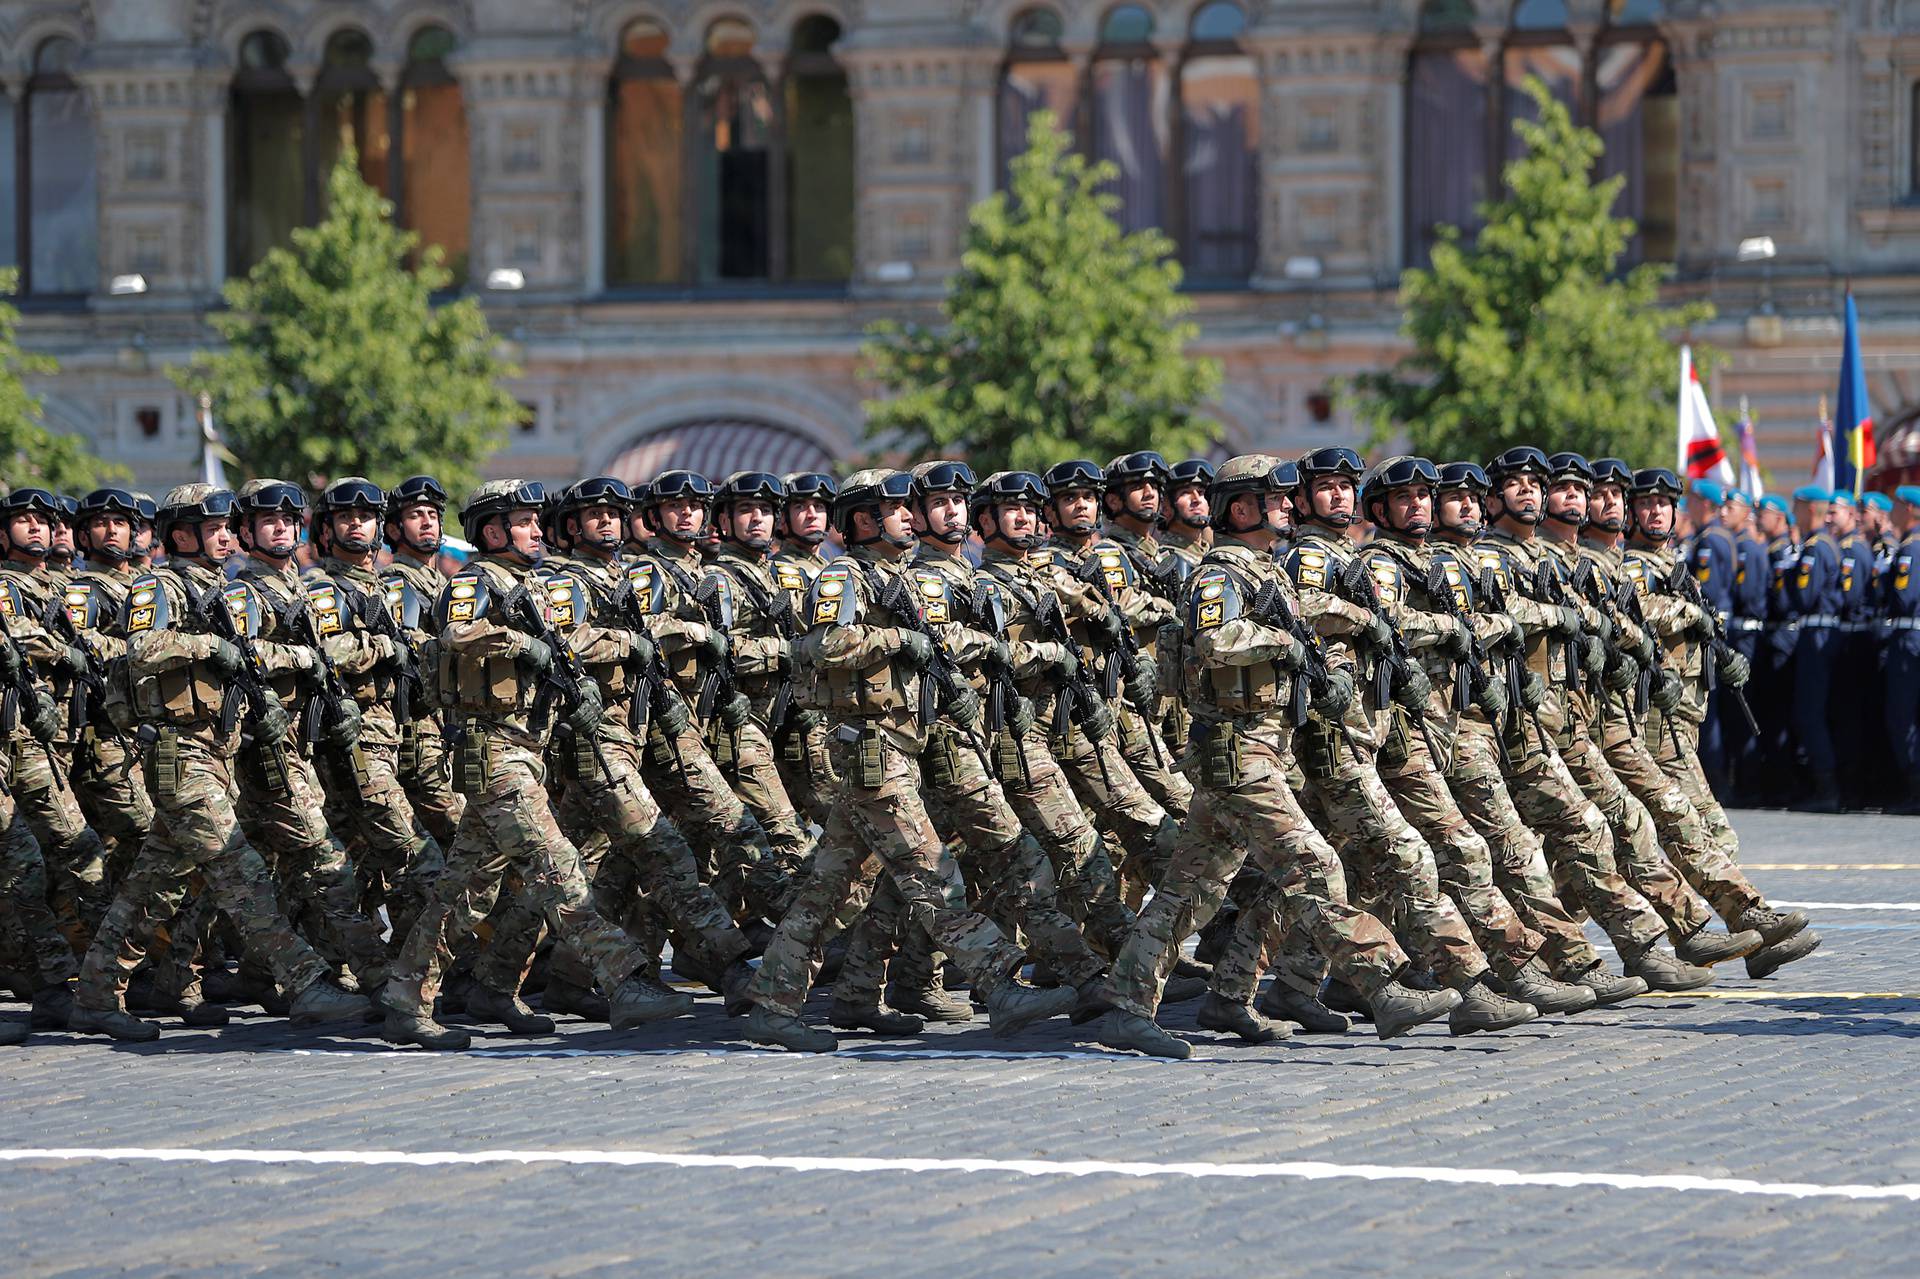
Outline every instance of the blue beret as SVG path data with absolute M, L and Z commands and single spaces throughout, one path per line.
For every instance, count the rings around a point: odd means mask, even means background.
M 1723 492 L 1722 486 L 1712 480 L 1704 479 L 1697 479 L 1691 482 L 1690 489 L 1691 495 L 1701 498 L 1707 501 L 1717 503 L 1721 501 Z
M 1787 501 L 1776 494 L 1767 494 L 1759 499 L 1757 505 L 1758 509 L 1774 511 L 1788 515 L 1791 520 L 1791 512 Z
M 1832 505 L 1855 507 L 1859 504 L 1853 494 L 1844 490 L 1835 490 L 1828 499 Z
M 1795 489 L 1792 494 L 1794 501 L 1821 502 L 1830 501 L 1833 495 L 1831 491 L 1817 484 L 1808 484 Z
M 1868 507 L 1890 512 L 1893 506 L 1892 499 L 1885 494 L 1876 491 L 1865 493 L 1863 500 L 1863 504 Z
M 1896 488 L 1895 495 L 1901 502 L 1920 507 L 1920 485 L 1907 485 Z
M 1748 493 L 1738 487 L 1731 487 L 1724 490 L 1720 499 L 1722 504 L 1731 503 L 1736 501 L 1747 504 L 1752 506 L 1752 499 Z

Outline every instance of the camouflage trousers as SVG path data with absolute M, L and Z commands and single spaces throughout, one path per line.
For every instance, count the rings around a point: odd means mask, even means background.
M 773 742 L 776 763 L 780 778 L 799 813 L 824 830 L 840 780 L 834 774 L 825 723 L 820 721 L 807 728 L 789 727 L 781 737 Z
M 333 966 L 351 970 L 361 990 L 371 993 L 387 980 L 388 954 L 378 924 L 362 909 L 360 887 L 343 847 L 332 835 L 323 816 L 324 796 L 312 763 L 291 749 L 285 754 L 286 791 L 278 794 L 249 777 L 245 758 L 237 764 L 241 784 L 237 807 L 244 837 L 268 862 L 277 883 L 283 909 L 307 941 Z
M 441 852 L 418 832 L 415 813 L 399 780 L 399 734 L 390 706 L 363 706 L 361 735 L 353 752 L 328 752 L 321 761 L 326 823 L 348 848 L 370 914 L 383 905 L 391 922 L 394 947 L 411 931 L 443 867 Z
M 1153 725 L 1128 703 L 1123 701 L 1115 707 L 1115 726 L 1122 754 L 1149 795 L 1178 822 L 1185 822 L 1190 812 L 1195 789 L 1185 775 L 1175 769 L 1175 756 L 1168 749 Z
M 1176 853 L 1189 836 L 1144 787 L 1121 751 L 1117 729 L 1099 742 L 1093 742 L 1077 724 L 1064 736 L 1049 734 L 1044 741 L 1064 773 L 1078 802 L 1096 817 L 1101 827 L 1116 836 L 1125 854 L 1118 869 L 1127 880 L 1156 886 Z
M 967 975 L 975 993 L 986 999 L 1002 986 L 1024 961 L 1024 953 L 982 915 L 950 903 L 941 869 L 942 843 L 922 800 L 919 758 L 884 736 L 880 744 L 881 767 L 876 788 L 861 785 L 856 745 L 833 741 L 835 771 L 847 780 L 810 868 L 765 952 L 751 989 L 755 1003 L 796 1016 L 803 1007 L 819 964 L 823 932 L 859 882 L 867 859 L 874 858 L 903 901 L 909 925 L 918 925 Z
M 470 795 L 445 865 L 417 922 L 398 948 L 386 994 L 386 1005 L 408 1015 L 430 1016 L 449 952 L 490 912 L 509 872 L 517 873 L 527 896 L 559 938 L 580 954 L 603 989 L 611 994 L 647 961 L 625 932 L 602 916 L 593 903 L 577 848 L 560 832 L 546 792 L 546 768 L 540 753 L 502 735 L 490 733 L 491 759 L 484 788 Z M 490 732 L 477 722 L 469 731 Z
M 1617 865 L 1631 886 L 1653 906 L 1675 939 L 1690 936 L 1712 921 L 1708 905 L 1690 888 L 1667 860 L 1652 816 L 1609 765 L 1604 752 L 1588 731 L 1577 731 L 1562 754 L 1575 781 L 1600 810 L 1613 836 Z
M 1469 725 L 1457 735 L 1453 757 L 1446 779 L 1462 813 L 1487 842 L 1495 882 L 1526 926 L 1544 939 L 1539 954 L 1554 973 L 1579 976 L 1602 962 L 1580 923 L 1562 903 L 1539 836 L 1522 820 L 1501 769 L 1496 736 L 1487 729 Z
M 60 986 L 77 973 L 76 956 L 50 905 L 48 877 L 39 846 L 26 822 L 18 815 L 7 778 L 0 775 L 0 821 L 5 823 L 0 835 L 0 915 L 10 942 L 20 951 L 16 961 L 29 965 L 36 987 Z M 11 756 L 0 750 L 0 772 L 11 771 Z
M 418 822 L 443 851 L 452 842 L 465 806 L 465 798 L 452 789 L 450 757 L 444 732 L 438 718 L 429 716 L 401 729 L 402 738 L 396 757 L 398 777 Z
M 153 809 L 139 765 L 139 753 L 130 739 L 109 735 L 98 735 L 90 730 L 83 738 L 73 779 L 76 801 L 89 824 L 102 838 L 108 848 L 107 883 L 112 887 L 130 869 L 133 858 L 153 825 Z
M 1002 789 L 971 742 L 953 729 L 936 725 L 921 756 L 923 801 L 937 830 L 956 834 L 961 842 L 959 866 L 978 893 L 977 911 L 1003 927 L 1023 931 L 1034 955 L 1052 967 L 1065 983 L 1078 986 L 1098 976 L 1104 967 L 1057 901 L 1053 871 L 1037 841 L 1027 834 Z M 868 913 L 852 932 L 845 962 L 834 990 L 835 998 L 869 1006 L 878 1002 L 887 964 L 899 939 L 906 903 L 890 880 L 882 880 Z
M 675 815 L 676 824 L 701 857 L 703 871 L 736 918 L 780 919 L 793 890 L 789 879 L 771 853 L 767 833 L 730 786 L 709 753 L 702 732 L 693 724 L 670 741 L 655 719 L 649 722 L 641 759 L 643 780 L 662 808 Z
M 1291 761 L 1284 738 L 1251 731 L 1241 737 L 1239 782 L 1231 787 L 1210 785 L 1197 775 L 1191 839 L 1183 843 L 1112 967 L 1103 993 L 1120 1009 L 1146 1017 L 1155 1015 L 1163 986 L 1186 938 L 1205 924 L 1219 907 L 1231 879 L 1250 856 L 1264 872 L 1273 925 L 1309 937 L 1337 972 L 1367 993 L 1379 989 L 1406 965 L 1407 958 L 1383 923 L 1349 903 L 1344 869 L 1333 849 L 1307 819 L 1286 780 Z M 1213 990 L 1224 998 L 1250 1003 L 1262 966 L 1261 930 L 1248 921 L 1245 931 L 1252 944 L 1228 947 L 1234 957 L 1215 966 Z
M 640 777 L 639 746 L 622 728 L 603 731 L 600 750 L 607 766 L 582 758 L 560 760 L 565 777 L 557 809 L 559 827 L 588 858 L 588 842 L 603 846 L 592 854 L 591 893 L 596 910 L 606 919 L 620 922 L 653 961 L 659 936 L 670 931 L 678 965 L 715 983 L 727 965 L 747 954 L 749 944 L 716 894 L 700 877 L 698 860 L 679 830 L 664 814 Z M 481 984 L 499 992 L 517 993 L 529 969 L 545 923 L 543 911 L 523 892 L 495 914 L 493 935 L 475 960 L 473 975 Z M 590 964 L 572 945 L 562 942 L 553 949 L 550 976 L 590 989 L 596 977 Z
M 1738 867 L 1739 842 L 1703 771 L 1698 752 L 1699 725 L 1678 716 L 1670 718 L 1657 711 L 1650 711 L 1639 746 L 1652 758 L 1654 772 L 1678 792 L 1686 813 L 1698 821 L 1698 837 L 1676 838 L 1667 845 L 1674 864 L 1730 927 L 1747 908 L 1764 905 L 1764 897 Z M 1662 810 L 1654 809 L 1658 821 Z
M 774 748 L 762 721 L 750 717 L 737 732 L 730 732 L 716 720 L 708 728 L 709 751 L 734 790 L 765 831 L 774 867 L 785 877 L 794 874 L 812 850 L 813 842 L 782 780 Z
M 1530 962 L 1545 944 L 1542 935 L 1526 925 L 1495 881 L 1490 846 L 1462 812 L 1442 773 L 1447 761 L 1435 760 L 1425 734 L 1414 731 L 1401 734 L 1404 758 L 1393 765 L 1381 764 L 1380 775 L 1395 805 L 1433 851 L 1442 889 L 1453 902 L 1488 959 L 1503 976 L 1511 977 Z
M 1307 804 L 1327 838 L 1340 848 L 1347 865 L 1362 886 L 1361 902 L 1379 903 L 1374 912 L 1394 925 L 1396 934 L 1407 939 L 1418 961 L 1442 984 L 1463 990 L 1490 967 L 1451 898 L 1443 892 L 1433 850 L 1396 806 L 1379 774 L 1375 756 L 1362 745 L 1358 752 L 1336 738 L 1330 767 L 1308 771 Z M 1288 950 L 1305 955 L 1318 948 L 1302 933 L 1290 940 Z
M 297 933 L 279 907 L 273 878 L 261 856 L 247 843 L 234 807 L 234 741 L 218 739 L 210 728 L 162 731 L 161 738 L 147 749 L 142 763 L 155 811 L 154 826 L 108 910 L 82 965 L 75 1001 L 98 1011 L 123 1007 L 126 985 L 160 931 L 178 914 L 195 880 L 201 881 L 235 926 L 248 953 L 269 970 L 273 979 L 290 996 L 328 975 L 328 965 Z
M 1083 928 L 1086 940 L 1110 957 L 1118 953 L 1132 929 L 1135 917 L 1122 900 L 1114 870 L 1099 848 L 1099 837 L 1090 824 L 1065 770 L 1049 749 L 1049 736 L 1037 725 L 1016 739 L 1010 726 L 989 745 L 1004 761 L 999 773 L 1002 791 L 1021 824 L 1036 837 L 1051 865 L 1056 899 L 1068 916 Z
M 13 788 L 17 814 L 25 820 L 40 847 L 49 882 L 50 900 L 60 925 L 76 954 L 84 953 L 111 900 L 107 868 L 107 849 L 99 834 L 87 823 L 74 795 L 69 771 L 72 745 L 63 743 L 44 744 L 22 734 L 13 739 Z
M 1524 822 L 1540 835 L 1562 900 L 1583 907 L 1604 930 L 1622 956 L 1635 957 L 1658 941 L 1666 929 L 1660 917 L 1623 878 L 1616 863 L 1614 838 L 1600 809 L 1583 793 L 1558 750 L 1521 726 L 1506 735 L 1509 758 L 1504 770 L 1510 793 Z M 1556 715 L 1548 720 L 1548 731 L 1559 732 L 1563 723 Z M 1541 709 L 1553 711 L 1551 700 Z

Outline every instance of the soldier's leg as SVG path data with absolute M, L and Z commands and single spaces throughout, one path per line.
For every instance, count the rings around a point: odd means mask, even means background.
M 650 721 L 643 756 L 643 780 L 664 809 L 673 814 L 680 829 L 698 851 L 708 852 L 717 868 L 714 886 L 723 901 L 741 918 L 754 917 L 776 922 L 787 907 L 790 885 L 773 860 L 765 831 L 730 787 L 713 760 L 698 729 L 691 726 L 669 742 L 658 723 Z
M 1672 863 L 1730 926 L 1748 908 L 1761 903 L 1761 896 L 1735 864 L 1738 844 L 1700 770 L 1698 758 L 1687 747 L 1687 741 L 1673 717 L 1657 716 L 1662 721 L 1657 738 L 1635 738 L 1608 749 L 1608 757 L 1624 784 L 1646 804 Z
M 824 720 L 810 721 L 789 728 L 779 741 L 774 743 L 776 762 L 781 781 L 797 809 L 805 818 L 824 829 L 839 782 L 833 771 Z
M 1123 756 L 1148 795 L 1179 822 L 1184 822 L 1189 814 L 1193 797 L 1193 787 L 1190 781 L 1174 767 L 1175 760 L 1154 728 L 1129 704 L 1122 703 L 1115 717 L 1116 731 Z
M 153 810 L 136 753 L 120 737 L 99 737 L 90 733 L 82 742 L 81 756 L 86 766 L 75 771 L 76 797 L 86 821 L 100 834 L 108 848 L 107 883 L 110 889 L 127 870 L 153 823 Z
M 1114 832 L 1126 853 L 1122 869 L 1127 877 L 1155 886 L 1186 836 L 1166 810 L 1149 795 L 1123 757 L 1114 733 L 1095 743 L 1077 725 L 1065 738 L 1051 737 L 1047 739 L 1081 804 L 1097 816 L 1101 825 Z
M 877 873 L 877 861 L 856 844 L 848 806 L 844 802 L 834 808 L 831 821 L 805 875 L 795 890 L 793 901 L 768 944 L 749 992 L 754 1003 L 761 1008 L 797 1018 L 805 1003 L 820 963 L 827 925 L 841 912 L 863 873 Z M 874 862 L 874 872 L 867 872 L 868 862 Z
M 177 917 L 188 896 L 189 880 L 196 867 L 192 858 L 173 843 L 162 815 L 119 889 L 81 965 L 74 1001 L 79 1008 L 110 1012 L 125 1011 L 125 994 L 133 973 L 145 959 L 157 929 Z
M 30 738 L 16 736 L 13 786 L 18 815 L 26 820 L 40 846 L 49 881 L 50 900 L 76 954 L 84 952 L 110 901 L 107 880 L 107 850 L 99 834 L 89 827 L 75 799 L 65 765 L 56 765 L 51 747 Z
M 782 781 L 771 742 L 758 719 L 749 719 L 733 738 L 734 764 L 731 778 L 734 789 L 766 833 L 774 864 L 782 876 L 793 876 L 812 849 L 812 841 Z
M 354 757 L 327 760 L 325 778 L 328 825 L 356 848 L 354 865 L 371 894 L 385 907 L 396 943 L 411 930 L 441 866 L 428 842 L 417 832 L 415 815 L 396 776 L 397 740 L 389 734 L 365 727 Z
M 1133 925 L 1134 916 L 1121 901 L 1118 886 L 1106 859 L 1098 855 L 1098 838 L 1074 793 L 1064 770 L 1049 750 L 1046 735 L 1036 728 L 1021 739 L 1019 760 L 1010 759 L 1002 772 L 1002 789 L 1021 824 L 1035 835 L 1052 864 L 1057 900 L 1070 918 L 1084 927 L 1087 940 L 1110 956 L 1118 953 Z
M 22 946 L 21 961 L 31 966 L 35 989 L 63 986 L 78 973 L 76 958 L 49 905 L 47 876 L 39 847 L 26 823 L 13 815 L 11 798 L 0 794 L 0 815 L 8 818 L 0 838 L 0 907 L 11 920 Z
M 1608 765 L 1598 744 L 1587 736 L 1579 736 L 1562 753 L 1566 766 L 1583 793 L 1598 806 L 1613 836 L 1617 865 L 1631 885 L 1657 910 L 1676 941 L 1693 936 L 1712 921 L 1708 905 L 1681 879 L 1663 854 L 1651 816 Z
M 443 850 L 452 843 L 464 808 L 464 797 L 452 789 L 450 761 L 444 734 L 437 719 L 431 718 L 416 721 L 404 734 L 396 761 L 398 777 L 419 822 Z

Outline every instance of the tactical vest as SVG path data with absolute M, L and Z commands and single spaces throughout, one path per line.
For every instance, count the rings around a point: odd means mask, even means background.
M 811 695 L 816 706 L 837 718 L 886 718 L 917 704 L 909 695 L 915 677 L 883 655 L 878 661 L 863 667 L 834 666 L 816 669 Z M 853 563 L 844 557 L 833 561 L 819 573 L 810 589 L 805 610 L 806 623 L 816 632 L 824 627 L 861 625 L 863 612 L 878 606 L 865 598 L 868 583 Z M 882 625 L 878 619 L 867 619 L 865 625 Z
M 217 581 L 209 592 L 217 598 L 197 597 L 191 584 L 177 572 L 163 568 L 137 577 L 128 591 L 122 626 L 132 642 L 145 633 L 180 628 L 191 621 L 187 615 L 204 607 L 227 607 L 237 631 L 250 636 L 259 634 L 264 610 L 256 590 L 243 581 Z M 225 706 L 226 680 L 204 659 L 169 666 L 161 671 L 141 670 L 131 676 L 129 692 L 134 716 L 140 720 L 173 727 L 199 726 L 218 721 Z
M 1220 627 L 1244 614 L 1258 588 L 1229 557 L 1209 553 L 1193 576 L 1187 596 L 1187 616 L 1183 639 L 1185 673 L 1192 696 L 1225 716 L 1263 715 L 1287 705 L 1292 695 L 1291 675 L 1268 660 L 1243 665 L 1202 663 L 1191 647 L 1198 635 Z

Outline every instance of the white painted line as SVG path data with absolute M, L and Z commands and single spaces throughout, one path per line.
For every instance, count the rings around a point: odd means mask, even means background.
M 1920 911 L 1920 902 L 1822 902 L 1800 901 L 1777 901 L 1770 904 L 1780 907 L 1816 910 L 1849 911 Z
M 1880 871 L 1905 871 L 1920 870 L 1920 863 L 1906 862 L 1862 863 L 1836 863 L 1748 862 L 1742 861 L 1739 866 L 1743 870 L 1799 871 L 1823 872 Z
M 1046 1060 L 1078 1060 L 1140 1064 L 1163 1060 L 1096 1050 L 1073 1049 L 1018 1051 L 979 1049 L 957 1049 L 864 1047 L 845 1045 L 829 1056 L 811 1058 L 774 1049 L 751 1047 L 571 1048 L 555 1045 L 475 1046 L 457 1053 L 428 1053 L 371 1043 L 361 1049 L 275 1049 L 288 1055 L 349 1058 L 379 1057 L 384 1065 L 393 1060 L 432 1061 L 454 1056 L 497 1058 L 572 1058 L 712 1056 L 794 1062 L 813 1060 L 872 1059 L 1041 1061 Z
M 579 1150 L 403 1151 L 362 1151 L 157 1148 L 49 1148 L 45 1149 L 0 1149 L 0 1161 L 231 1163 L 430 1167 L 512 1163 L 626 1167 L 663 1166 L 682 1168 L 857 1173 L 998 1173 L 1039 1177 L 1107 1174 L 1140 1178 L 1181 1176 L 1194 1178 L 1410 1180 L 1429 1183 L 1518 1187 L 1693 1191 L 1792 1198 L 1893 1199 L 1920 1201 L 1920 1184 L 1864 1185 L 1766 1182 L 1685 1174 L 1588 1173 L 1567 1171 L 1528 1172 L 1500 1169 L 1335 1164 L 1313 1161 L 1231 1164 L 1029 1160 L 710 1155 L 640 1151 Z

